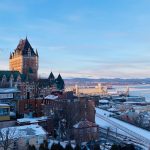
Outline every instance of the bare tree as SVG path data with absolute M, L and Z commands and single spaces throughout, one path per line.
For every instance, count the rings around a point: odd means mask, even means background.
M 16 143 L 16 141 L 19 137 L 20 136 L 18 132 L 17 133 L 16 128 L 11 127 L 9 128 L 4 128 L 0 130 L 0 148 L 2 148 L 4 150 L 9 150 L 14 148 L 14 143 Z

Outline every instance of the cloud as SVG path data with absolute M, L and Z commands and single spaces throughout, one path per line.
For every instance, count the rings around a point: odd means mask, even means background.
M 85 68 L 81 70 L 66 70 L 63 68 L 59 70 L 55 68 L 55 69 L 51 70 L 57 75 L 59 73 L 61 73 L 64 78 L 74 78 L 78 77 L 89 78 L 142 78 L 149 77 L 150 73 L 150 70 L 148 70 L 148 67 L 143 67 L 142 69 L 142 66 L 138 68 L 130 67 L 132 68 L 126 67 L 118 66 L 111 64 L 106 66 L 101 68 L 102 67 L 96 67 L 98 68 L 93 67 Z M 49 75 L 49 71 L 48 73 L 46 68 L 41 70 L 43 71 L 40 74 L 44 73 L 46 77 Z

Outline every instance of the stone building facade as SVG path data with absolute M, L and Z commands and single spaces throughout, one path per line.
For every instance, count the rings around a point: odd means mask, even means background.
M 17 47 L 10 55 L 9 62 L 9 66 L 11 71 L 18 71 L 22 74 L 25 74 L 27 76 L 28 80 L 37 80 L 38 72 L 38 60 L 39 58 L 37 50 L 35 51 L 37 52 L 34 51 L 29 42 L 27 38 L 24 40 L 20 40 L 20 41 Z
M 60 73 L 56 79 L 51 71 L 49 77 L 44 79 L 42 78 L 38 78 L 38 77 L 39 56 L 37 50 L 35 52 L 34 50 L 26 37 L 26 39 L 20 41 L 17 47 L 14 51 L 15 52 L 10 53 L 9 64 L 10 70 L 0 70 L 0 88 L 12 88 L 16 87 L 20 92 L 20 99 L 32 99 L 36 97 L 44 97 L 48 95 L 53 91 L 63 91 L 64 87 L 64 81 L 61 76 Z
M 65 84 L 64 85 L 64 80 L 62 78 L 60 74 L 59 74 L 57 78 L 55 78 L 55 77 L 52 72 L 51 72 L 48 78 L 42 78 L 38 79 L 38 90 L 39 96 L 44 98 L 45 97 L 51 93 L 60 91 L 63 92 Z

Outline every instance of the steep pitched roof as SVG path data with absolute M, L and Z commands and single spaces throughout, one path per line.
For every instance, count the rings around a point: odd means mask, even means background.
M 63 80 L 60 74 L 59 74 L 56 80 L 60 81 Z
M 20 72 L 18 71 L 10 71 L 4 70 L 2 71 L 1 69 L 0 74 L 0 82 L 5 74 L 6 77 L 8 82 L 12 74 L 15 82 L 16 81 L 18 76 L 20 75 L 22 81 L 25 81 L 26 80 L 26 76 L 24 74 L 20 74 Z
M 48 78 L 50 80 L 55 80 L 55 78 L 52 72 L 51 72 Z
M 27 55 L 28 53 L 29 48 L 31 51 L 31 56 L 36 56 L 36 53 L 34 51 L 27 38 L 23 40 L 20 40 L 20 41 L 15 51 L 21 52 L 22 55 Z
M 56 80 L 57 87 L 59 90 L 63 90 L 65 85 L 64 82 L 64 81 L 61 76 L 60 74 L 59 74 Z

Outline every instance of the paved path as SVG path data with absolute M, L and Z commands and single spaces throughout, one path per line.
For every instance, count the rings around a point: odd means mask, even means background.
M 96 113 L 96 116 L 101 119 L 107 122 L 112 125 L 128 134 L 133 137 L 137 139 L 139 143 L 140 143 L 148 148 L 150 148 L 150 140 L 147 138 L 135 132 L 134 132 L 131 130 L 120 124 L 115 122 L 116 121 L 113 121 L 109 118 L 112 118 L 98 113 Z

